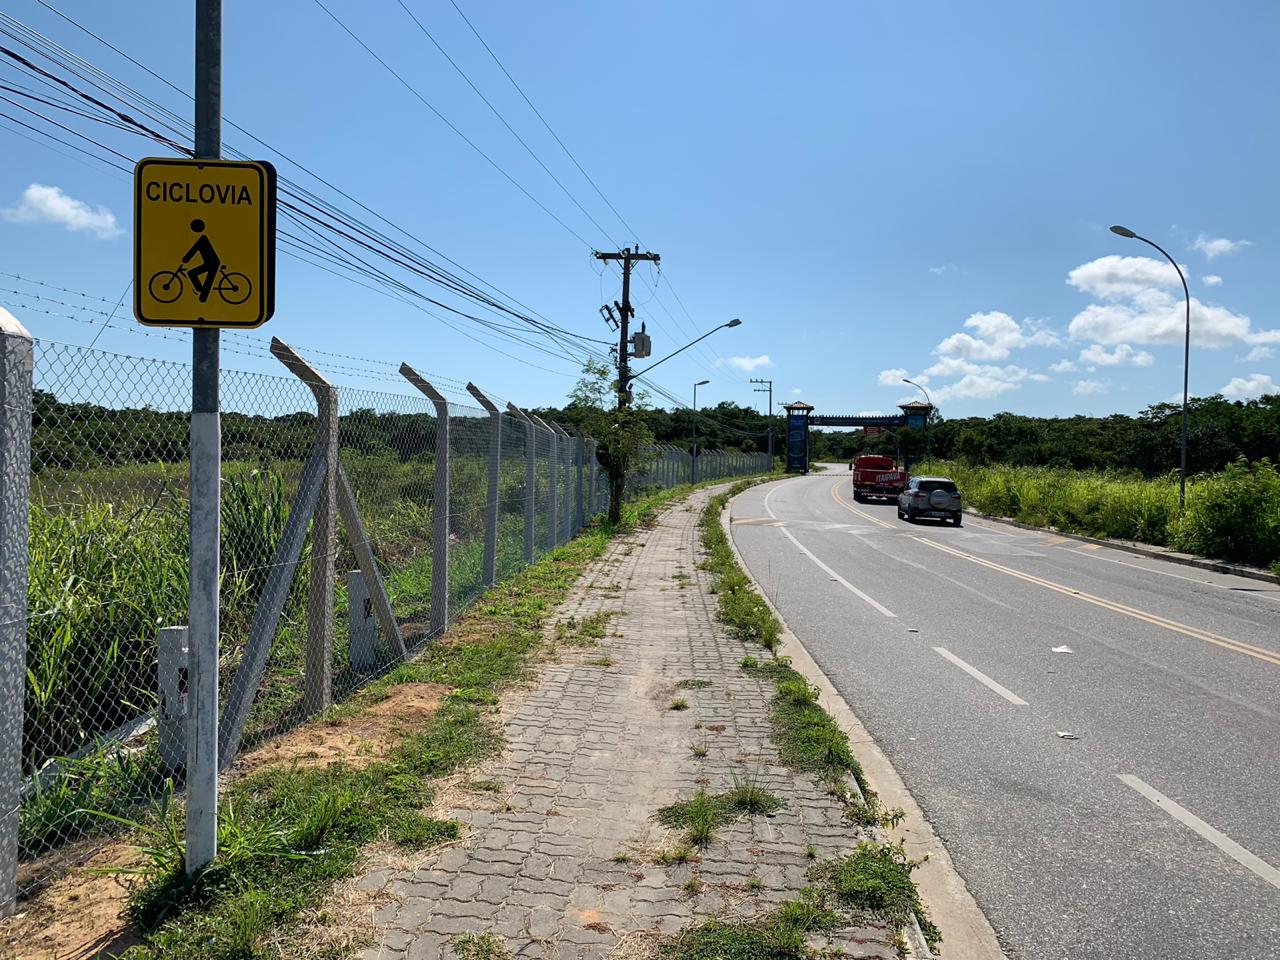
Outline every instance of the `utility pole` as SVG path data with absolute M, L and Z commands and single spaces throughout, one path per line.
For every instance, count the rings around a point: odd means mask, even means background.
M 772 470 L 772 463 L 774 450 L 772 420 L 772 409 L 773 405 L 772 396 L 773 381 L 769 379 L 757 378 L 752 378 L 749 382 L 756 384 L 767 384 L 767 388 L 763 387 L 758 387 L 754 388 L 754 392 L 768 392 L 767 420 L 768 440 L 768 453 Z
M 660 255 L 650 252 L 642 253 L 629 247 L 615 253 L 595 252 L 593 256 L 602 261 L 621 261 L 623 273 L 622 299 L 620 306 L 618 355 L 617 402 L 616 409 L 620 415 L 627 409 L 630 403 L 629 337 L 628 333 L 629 321 L 634 313 L 630 301 L 630 275 L 633 263 L 643 261 L 660 262 Z M 616 523 L 621 519 L 621 509 L 624 492 L 627 464 L 611 456 L 606 467 L 609 473 L 610 491 L 609 520 Z

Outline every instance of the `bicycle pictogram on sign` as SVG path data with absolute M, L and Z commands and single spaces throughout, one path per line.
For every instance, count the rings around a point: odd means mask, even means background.
M 191 284 L 201 303 L 207 302 L 211 293 L 216 293 L 226 303 L 232 305 L 243 304 L 252 293 L 252 282 L 244 273 L 228 271 L 204 230 L 204 222 L 198 218 L 191 222 L 191 229 L 201 234 L 175 269 L 159 271 L 152 275 L 148 283 L 150 295 L 160 303 L 173 303 L 185 293 L 184 279 Z M 198 266 L 189 270 L 187 264 L 198 254 L 201 258 Z

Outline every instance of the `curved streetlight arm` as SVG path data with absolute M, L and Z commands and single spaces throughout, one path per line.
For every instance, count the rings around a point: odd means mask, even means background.
M 1189 358 L 1191 323 L 1191 300 L 1188 285 L 1183 272 L 1174 258 L 1157 243 L 1126 228 L 1111 227 L 1112 232 L 1122 237 L 1140 240 L 1157 250 L 1171 263 L 1178 275 L 1184 290 L 1185 308 L 1184 367 L 1184 383 L 1182 411 L 1180 453 L 1179 500 L 1180 511 L 1185 507 L 1187 467 L 1189 386 Z
M 721 329 L 739 325 L 740 321 L 735 320 L 727 322 L 716 327 L 670 354 L 653 363 L 643 370 L 629 373 L 628 379 L 633 380 L 647 374 L 660 364 L 686 350 Z
M 927 401 L 932 409 L 936 409 L 927 390 L 920 384 L 907 378 L 903 378 L 903 382 L 915 386 L 923 392 Z

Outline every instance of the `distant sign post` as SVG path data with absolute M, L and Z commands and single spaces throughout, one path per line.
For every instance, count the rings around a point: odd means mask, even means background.
M 140 161 L 135 170 L 134 306 L 136 318 L 145 325 L 217 328 L 254 328 L 266 322 L 274 311 L 275 170 L 268 162 L 147 158 Z

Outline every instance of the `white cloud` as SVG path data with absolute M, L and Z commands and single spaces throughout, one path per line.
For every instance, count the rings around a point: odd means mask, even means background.
M 1230 399 L 1248 399 L 1258 397 L 1267 394 L 1280 394 L 1280 386 L 1269 375 L 1261 373 L 1254 373 L 1245 378 L 1238 377 L 1234 378 L 1220 390 L 1221 394 Z
M 878 377 L 878 384 L 884 386 L 894 386 L 902 382 L 902 380 L 908 376 L 908 371 L 904 368 L 891 368 L 880 371 Z
M 858 412 L 855 416 L 884 416 L 883 410 L 876 409 L 874 410 L 863 410 Z
M 1207 258 L 1213 259 L 1219 256 L 1233 253 L 1251 244 L 1251 241 L 1245 240 L 1234 241 L 1226 238 L 1213 238 L 1201 233 L 1192 244 L 1193 248 L 1204 253 Z
M 950 273 L 964 273 L 955 263 L 949 262 L 941 265 L 933 266 L 928 268 L 930 272 L 936 275 L 942 275 Z
M 1078 368 L 1075 362 L 1069 359 L 1064 359 L 1050 365 L 1049 369 L 1053 372 L 1058 373 L 1076 372 Z
M 1098 297 L 1106 302 L 1090 304 L 1071 320 L 1068 329 L 1070 339 L 1108 345 L 1126 344 L 1181 343 L 1185 334 L 1185 303 L 1180 282 L 1172 265 L 1147 258 L 1107 256 L 1082 265 L 1069 272 L 1067 283 L 1082 291 Z M 1280 342 L 1280 330 L 1255 331 L 1248 316 L 1191 298 L 1192 339 L 1199 346 L 1214 348 L 1240 342 L 1253 344 Z
M 1086 395 L 1095 395 L 1107 392 L 1108 386 L 1105 382 L 1094 380 L 1081 380 L 1076 382 L 1073 388 L 1073 394 L 1085 396 Z
M 1083 264 L 1070 271 L 1067 282 L 1083 292 L 1110 300 L 1118 300 L 1136 296 L 1152 289 L 1167 287 L 1181 288 L 1181 283 L 1172 264 L 1145 257 L 1126 257 L 1108 255 Z
M 1237 359 L 1242 362 L 1255 362 L 1270 359 L 1275 356 L 1275 351 L 1273 347 L 1267 346 L 1256 346 L 1245 356 Z
M 745 372 L 752 372 L 759 368 L 773 367 L 773 363 L 768 355 L 761 355 L 756 357 L 744 356 L 733 356 L 728 359 L 728 364 L 736 369 Z
M 1029 370 L 1016 365 L 1001 366 L 986 364 L 977 364 L 961 358 L 947 357 L 940 360 L 926 371 L 926 375 L 942 377 L 960 377 L 955 382 L 936 388 L 931 392 L 936 403 L 955 398 L 968 398 L 989 399 L 1018 388 L 1021 383 L 1030 378 Z
M 1036 382 L 1052 382 L 1053 378 L 1046 374 L 1037 372 L 1029 374 L 1027 378 L 1029 381 Z
M 1008 358 L 1012 350 L 1032 346 L 1047 346 L 1057 342 L 1057 336 L 1037 321 L 1028 320 L 1021 324 L 1005 313 L 998 311 L 972 314 L 964 323 L 965 328 L 972 330 L 973 334 L 962 332 L 950 335 L 938 344 L 934 352 L 943 357 L 959 357 L 977 360 L 1002 360 Z
M 790 391 L 792 395 L 798 396 L 802 394 L 802 390 L 799 388 L 794 388 Z
M 73 232 L 89 232 L 101 239 L 110 239 L 121 234 L 113 213 L 105 207 L 99 207 L 95 210 L 82 201 L 74 199 L 55 186 L 33 183 L 28 186 L 17 204 L 0 212 L 4 219 L 17 223 L 50 223 L 60 225 Z
M 1208 287 L 1214 287 L 1219 286 L 1223 283 L 1223 279 L 1221 276 L 1213 274 L 1206 274 L 1201 277 L 1201 280 L 1204 285 Z
M 1142 367 L 1149 366 L 1154 363 L 1154 357 L 1146 351 L 1136 351 L 1128 344 L 1122 343 L 1115 346 L 1114 350 L 1108 351 L 1102 344 L 1094 344 L 1082 350 L 1079 356 L 1079 362 L 1101 366 L 1117 366 L 1127 363 Z

